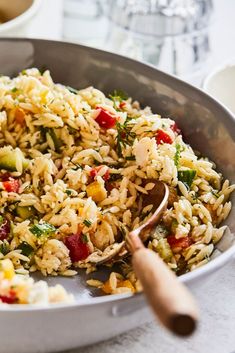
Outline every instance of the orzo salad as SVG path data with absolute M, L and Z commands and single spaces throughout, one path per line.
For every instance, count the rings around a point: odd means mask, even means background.
M 155 232 L 145 245 L 159 254 L 172 270 L 179 274 L 185 273 L 205 264 L 209 261 L 215 245 L 223 236 L 226 226 L 220 226 L 231 210 L 230 194 L 235 188 L 216 171 L 214 163 L 204 157 L 196 155 L 190 146 L 184 142 L 180 129 L 174 120 L 153 113 L 149 107 L 143 108 L 124 93 L 117 90 L 107 95 L 93 87 L 80 90 L 54 83 L 48 70 L 43 73 L 34 68 L 22 71 L 15 79 L 3 75 L 0 79 L 0 263 L 9 260 L 17 276 L 25 276 L 31 287 L 37 285 L 27 277 L 30 272 L 39 271 L 44 275 L 74 276 L 77 268 L 84 268 L 89 273 L 96 270 L 99 258 L 116 247 L 121 248 L 126 235 L 151 216 L 152 204 L 141 209 L 142 196 L 148 194 L 154 186 L 153 180 L 161 180 L 170 187 L 168 208 Z M 112 272 L 109 279 L 104 283 L 91 279 L 88 284 L 96 286 L 108 294 L 139 291 L 141 286 L 132 271 L 129 258 L 124 258 L 121 265 L 122 273 Z M 0 283 L 0 300 L 4 303 L 4 295 Z M 109 266 L 116 261 L 115 257 L 109 262 Z M 0 265 L 0 275 L 4 267 Z M 16 298 L 12 302 L 21 302 Z

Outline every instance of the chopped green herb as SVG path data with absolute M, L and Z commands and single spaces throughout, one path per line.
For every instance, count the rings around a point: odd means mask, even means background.
M 39 223 L 34 225 L 29 229 L 33 235 L 34 234 L 37 237 L 46 236 L 50 235 L 50 234 L 55 232 L 56 230 L 56 228 L 52 225 L 48 223 L 44 222 L 45 223 Z
M 78 130 L 75 130 L 77 129 L 70 127 L 72 126 L 67 126 L 68 131 L 72 134 L 76 134 Z
M 117 150 L 119 157 L 122 157 L 122 148 L 128 145 L 132 145 L 136 136 L 136 134 L 135 133 L 131 131 L 133 126 L 129 123 L 129 119 L 127 119 L 124 124 L 120 124 L 119 122 L 116 123 L 117 133 L 117 138 L 116 136 L 117 144 Z
M 126 92 L 121 90 L 114 90 L 113 92 L 109 94 L 109 98 L 114 101 L 114 100 L 117 101 L 121 102 L 121 101 L 129 99 L 128 98 L 128 96 Z
M 27 73 L 26 69 L 25 69 L 21 71 L 22 76 L 23 75 L 27 75 Z
M 94 159 L 93 163 L 97 166 L 103 165 L 104 164 Z
M 122 178 L 122 175 L 120 174 L 110 174 L 109 182 L 117 181 L 118 180 Z
M 123 238 L 127 237 L 126 236 L 126 229 L 122 226 L 120 226 L 120 229 L 119 229 Z
M 48 128 L 48 133 L 52 139 L 54 144 L 55 150 L 56 152 L 60 152 L 60 148 L 61 148 L 63 144 L 62 142 L 57 136 L 54 130 L 55 129 L 50 128 L 49 130 Z
M 89 240 L 87 235 L 86 234 L 82 234 L 81 237 L 82 242 L 84 243 L 88 243 Z
M 142 212 L 139 216 L 139 218 L 141 222 L 148 216 L 151 211 L 147 211 L 149 212 L 144 212 L 146 213 Z
M 196 171 L 191 169 L 187 170 L 178 171 L 178 180 L 184 183 L 187 188 L 190 189 L 193 181 L 196 175 Z
M 87 219 L 86 218 L 83 222 L 84 225 L 88 227 L 90 227 L 92 224 L 93 223 L 89 220 Z
M 174 157 L 174 163 L 177 169 L 179 168 L 180 156 L 181 148 L 180 144 L 176 144 L 176 151 Z
M 19 90 L 15 87 L 10 91 L 14 93 L 18 91 Z
M 32 246 L 26 242 L 24 241 L 18 246 L 17 250 L 18 249 L 23 251 L 21 252 L 24 256 L 28 256 L 27 257 L 31 255 L 34 250 Z
M 171 230 L 175 235 L 176 229 L 178 227 L 178 223 L 176 219 L 173 219 L 171 225 Z
M 0 215 L 0 226 L 2 224 L 3 220 L 3 216 Z
M 76 170 L 80 169 L 84 169 L 83 168 L 80 164 L 77 163 L 76 165 L 75 163 L 71 161 L 71 163 L 76 167 L 72 168 L 72 169 L 76 171 Z
M 9 243 L 7 241 L 3 241 L 0 245 L 0 253 L 3 253 L 1 254 L 6 255 L 10 250 Z
M 125 157 L 126 160 L 130 160 L 135 161 L 136 160 L 135 156 L 129 156 Z
M 69 86 L 66 86 L 66 87 L 70 92 L 74 94 L 78 94 L 78 90 L 75 89 Z
M 127 96 L 126 92 L 119 90 L 114 90 L 110 95 L 109 93 L 109 98 L 113 101 L 114 105 L 114 108 L 119 111 L 120 109 L 119 110 L 120 106 L 119 108 L 120 103 L 124 100 L 127 100 L 128 98 L 128 94 Z
M 55 149 L 56 152 L 60 152 L 60 148 L 61 148 L 63 144 L 62 142 L 57 136 L 54 130 L 55 129 L 42 127 L 40 129 L 41 135 L 43 140 L 47 140 L 46 139 L 48 133 L 49 135 L 53 141 Z
M 43 75 L 45 71 L 49 70 L 47 69 L 49 68 L 45 65 L 42 65 L 39 71 L 41 75 Z
M 212 190 L 211 193 L 217 198 L 221 197 L 220 196 L 219 193 L 214 190 Z
M 69 189 L 66 189 L 65 192 L 68 196 L 71 196 L 73 194 L 73 190 Z

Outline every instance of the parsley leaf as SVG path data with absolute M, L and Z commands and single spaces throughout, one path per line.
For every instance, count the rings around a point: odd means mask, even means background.
M 131 155 L 132 156 L 126 156 L 125 158 L 126 160 L 135 161 L 136 160 L 135 156 Z
M 120 124 L 119 122 L 116 123 L 117 133 L 116 142 L 117 140 L 117 150 L 119 157 L 122 157 L 122 148 L 128 145 L 131 146 L 132 146 L 133 143 L 136 136 L 136 134 L 135 133 L 131 131 L 133 126 L 133 125 L 129 123 L 129 119 L 127 119 L 124 124 Z

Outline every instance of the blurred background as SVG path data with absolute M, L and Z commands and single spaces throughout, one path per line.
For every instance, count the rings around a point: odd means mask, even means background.
M 0 0 L 0 36 L 14 36 L 31 37 L 62 40 L 88 45 L 115 52 L 149 63 L 167 72 L 178 76 L 199 86 L 206 75 L 215 67 L 224 63 L 235 56 L 235 31 L 232 31 L 235 11 L 235 0 L 229 0 L 96 0 Z

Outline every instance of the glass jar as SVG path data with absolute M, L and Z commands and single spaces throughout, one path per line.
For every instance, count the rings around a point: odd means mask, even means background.
M 104 9 L 108 0 L 64 0 L 64 4 L 63 31 L 63 38 L 68 41 L 76 42 L 96 47 L 103 47 L 107 32 L 108 26 L 108 20 L 104 13 Z
M 212 0 L 110 0 L 106 10 L 106 14 L 109 19 L 109 27 L 106 47 L 110 50 L 142 61 L 146 61 L 154 65 L 163 70 L 179 76 L 184 76 L 201 69 L 205 64 L 210 52 L 209 32 L 208 31 L 213 5 Z

